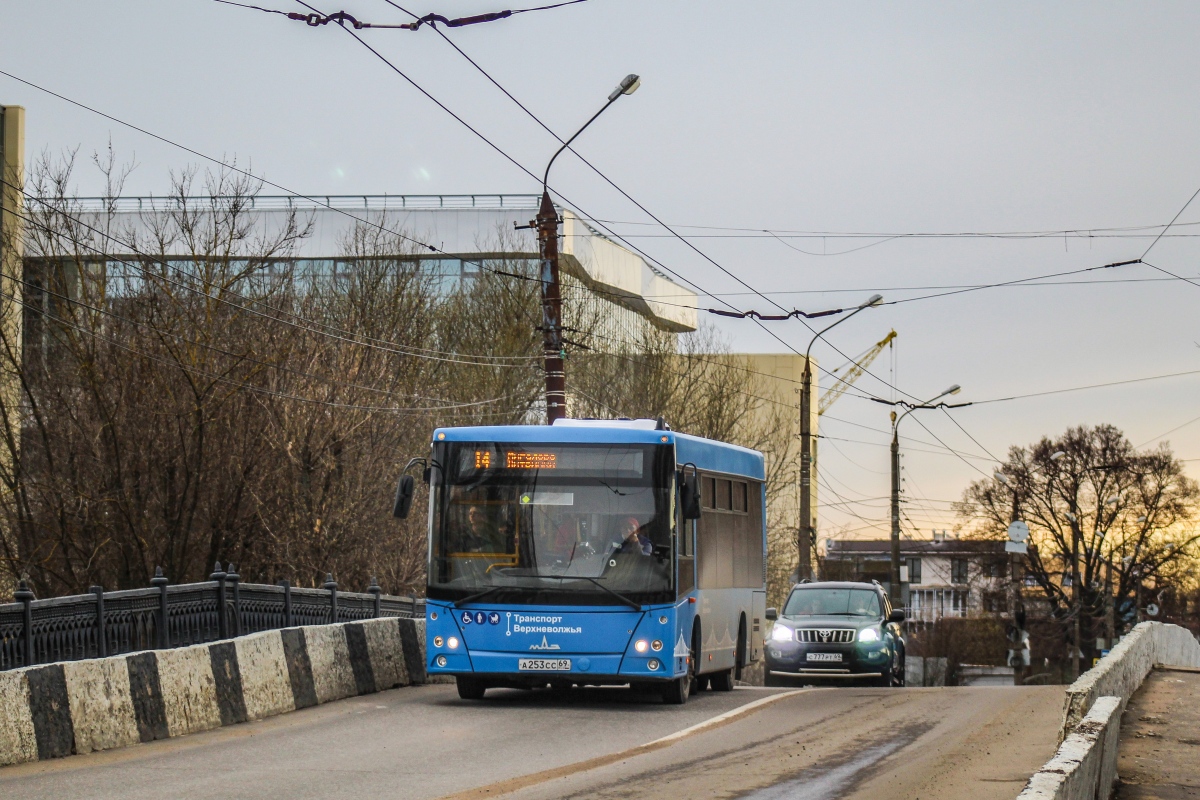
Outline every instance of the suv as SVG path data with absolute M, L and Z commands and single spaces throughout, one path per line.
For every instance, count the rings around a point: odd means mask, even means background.
M 878 583 L 838 582 L 813 582 L 794 585 L 780 614 L 775 608 L 766 608 L 766 619 L 774 621 L 765 649 L 767 677 L 776 676 L 799 678 L 870 678 L 875 686 L 903 686 L 905 681 L 905 644 L 901 627 L 905 613 L 892 609 L 888 596 Z

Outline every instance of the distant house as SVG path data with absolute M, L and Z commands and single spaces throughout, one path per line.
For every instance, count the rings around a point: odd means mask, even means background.
M 900 544 L 902 604 L 909 619 L 920 622 L 934 622 L 943 617 L 963 617 L 977 614 L 1005 612 L 1007 605 L 1009 558 L 1001 541 L 981 541 L 939 537 L 931 540 L 901 539 Z M 833 540 L 828 541 L 820 578 L 834 580 L 876 580 L 886 587 L 890 585 L 891 540 Z

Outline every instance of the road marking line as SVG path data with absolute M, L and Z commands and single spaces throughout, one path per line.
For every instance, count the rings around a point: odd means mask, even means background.
M 667 747 L 687 737 L 722 726 L 754 712 L 771 703 L 813 690 L 807 688 L 778 693 L 758 699 L 669 735 L 619 752 L 592 758 L 570 764 L 517 777 L 439 797 L 435 800 L 479 800 L 501 796 L 542 783 L 592 770 Z
M 808 691 L 808 689 L 797 689 L 764 697 L 669 735 L 648 743 L 641 747 L 649 747 L 666 745 L 709 728 L 720 726 L 734 719 L 773 702 Z

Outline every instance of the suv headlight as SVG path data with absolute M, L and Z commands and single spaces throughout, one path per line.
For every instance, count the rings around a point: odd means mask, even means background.
M 859 631 L 857 638 L 860 643 L 873 643 L 880 640 L 880 635 L 878 631 L 872 628 L 866 628 Z
M 777 624 L 771 629 L 771 641 L 781 642 L 792 641 L 795 637 L 792 629 L 783 625 Z

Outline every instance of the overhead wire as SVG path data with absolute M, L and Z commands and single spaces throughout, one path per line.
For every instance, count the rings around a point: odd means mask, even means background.
M 342 27 L 351 35 L 392 69 L 474 133 L 532 177 L 537 177 L 467 123 L 418 85 L 381 54 L 351 30 Z M 563 139 L 439 29 L 439 34 L 463 57 L 540 126 L 558 141 L 566 145 Z M 792 315 L 789 311 L 762 293 L 683 237 L 676 235 L 678 239 L 708 262 L 741 285 L 787 314 Z M 566 147 L 577 157 L 613 188 L 668 231 L 675 233 L 670 227 L 573 148 Z M 614 232 L 609 228 L 605 229 L 633 250 L 699 291 L 704 292 L 698 285 L 666 267 Z M 773 338 L 797 355 L 802 355 L 798 350 L 764 325 L 758 318 L 754 322 Z M 413 18 L 417 15 L 392 0 L 383 1 Z M 708 294 L 728 306 L 731 310 L 741 312 L 737 307 L 720 296 Z M 849 358 L 830 342 L 825 342 L 844 358 Z M 311 10 L 317 10 L 302 0 L 296 1 Z M 801 322 L 812 332 L 816 333 L 802 317 Z M 556 190 L 559 195 L 570 204 L 579 207 Z M 864 369 L 865 373 L 879 381 L 879 377 Z

